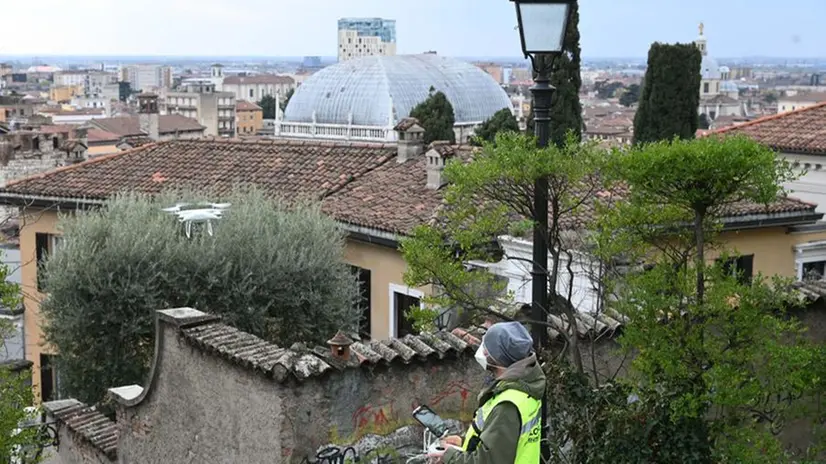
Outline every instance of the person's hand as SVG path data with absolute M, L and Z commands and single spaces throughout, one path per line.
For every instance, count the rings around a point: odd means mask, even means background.
M 441 464 L 445 451 L 444 447 L 437 449 L 433 447 L 427 451 L 428 464 Z
M 446 448 L 449 446 L 461 447 L 463 443 L 463 439 L 461 437 L 454 435 L 449 436 L 445 437 L 441 440 L 441 445 Z

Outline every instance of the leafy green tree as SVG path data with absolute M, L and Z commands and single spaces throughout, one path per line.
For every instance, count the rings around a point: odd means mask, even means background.
M 763 101 L 769 104 L 772 104 L 777 102 L 778 101 L 778 97 L 776 93 L 773 92 L 769 92 L 763 95 Z
M 39 428 L 21 426 L 34 421 L 39 414 L 38 408 L 33 407 L 34 400 L 32 389 L 29 383 L 31 376 L 31 371 L 14 372 L 8 365 L 0 364 L 0 462 L 16 462 L 37 463 L 43 461 L 42 450 L 50 440 Z M 15 307 L 19 302 L 19 286 L 5 280 L 9 274 L 9 267 L 3 264 L 0 268 L 0 305 L 7 307 Z M 14 329 L 8 321 L 0 319 L 0 352 L 4 352 L 6 348 L 4 342 Z
M 519 132 L 520 129 L 517 120 L 509 109 L 505 108 L 498 111 L 490 118 L 477 128 L 475 132 L 475 136 L 472 140 L 472 144 L 477 145 L 482 145 L 485 141 L 490 142 L 494 141 L 497 134 L 504 131 Z
M 160 210 L 188 197 L 197 200 L 199 195 L 166 195 L 153 199 L 133 195 L 117 197 L 100 209 L 61 219 L 64 245 L 46 261 L 46 288 L 50 296 L 40 307 L 46 321 L 44 329 L 46 340 L 57 348 L 65 392 L 85 402 L 96 403 L 108 387 L 143 382 L 153 351 L 155 309 L 189 306 L 221 316 L 228 324 L 286 347 L 296 342 L 322 344 L 339 329 L 356 329 L 361 314 L 355 305 L 358 294 L 356 281 L 343 259 L 344 237 L 334 222 L 313 206 L 287 206 L 255 191 L 235 193 L 224 199 L 233 206 L 216 225 L 212 237 L 200 227 L 189 240 L 183 233 L 177 218 Z
M 734 204 L 745 201 L 766 204 L 773 202 L 783 191 L 782 184 L 795 178 L 790 164 L 777 158 L 773 151 L 744 137 L 732 137 L 726 138 L 708 137 L 693 141 L 676 140 L 659 142 L 619 155 L 620 177 L 630 188 L 629 200 L 631 205 L 649 211 L 667 208 L 668 218 L 676 222 L 682 220 L 692 225 L 697 299 L 702 303 L 704 290 L 705 245 L 709 232 L 709 221 L 720 217 Z
M 813 393 L 818 387 L 817 368 L 818 352 L 802 338 L 800 323 L 785 313 L 798 302 L 787 281 L 758 276 L 748 281 L 733 266 L 726 249 L 714 266 L 706 264 L 709 247 L 720 247 L 721 221 L 734 205 L 744 202 L 769 203 L 775 200 L 793 174 L 787 162 L 778 160 L 772 151 L 745 138 L 707 139 L 654 143 L 617 155 L 619 177 L 629 190 L 624 201 L 614 205 L 599 218 L 602 240 L 623 251 L 628 262 L 644 260 L 653 265 L 652 270 L 631 272 L 624 280 L 614 308 L 631 319 L 620 341 L 628 353 L 634 353 L 633 376 L 642 403 L 666 401 L 671 419 L 685 422 L 679 433 L 693 444 L 694 453 L 670 462 L 783 462 L 785 455 L 777 436 L 803 396 Z
M 683 139 L 694 139 L 698 126 L 699 91 L 701 82 L 700 72 L 702 57 L 700 50 L 693 44 L 666 44 L 654 43 L 649 51 L 648 65 L 639 105 L 634 122 L 635 143 L 646 143 L 672 139 L 676 137 Z
M 613 98 L 616 92 L 623 87 L 622 83 L 615 81 L 607 82 L 609 81 L 598 81 L 595 86 L 597 93 L 598 98 L 605 99 Z
M 619 101 L 620 104 L 626 107 L 629 107 L 639 102 L 641 89 L 640 85 L 636 84 L 632 84 L 621 94 Z
M 535 138 L 512 132 L 500 132 L 494 142 L 487 142 L 471 163 L 450 163 L 445 170 L 450 183 L 445 192 L 445 204 L 441 219 L 437 224 L 419 227 L 401 246 L 408 268 L 404 278 L 410 286 L 432 285 L 441 290 L 427 301 L 438 306 L 460 308 L 465 318 L 471 320 L 491 315 L 502 318 L 516 318 L 522 316 L 490 309 L 512 307 L 512 296 L 504 292 L 503 284 L 489 273 L 470 271 L 463 265 L 470 260 L 495 260 L 502 257 L 492 245 L 500 234 L 509 234 L 520 238 L 529 233 L 536 219 L 533 213 L 533 184 L 538 177 L 548 177 L 549 185 L 549 287 L 553 302 L 551 308 L 545 308 L 548 314 L 563 314 L 574 322 L 573 286 L 569 284 L 573 276 L 572 265 L 573 255 L 581 237 L 572 233 L 571 226 L 577 224 L 582 212 L 593 205 L 597 193 L 605 187 L 597 174 L 607 162 L 607 153 L 591 144 L 579 144 L 572 133 L 567 144 L 560 148 L 554 145 L 541 149 L 536 148 Z M 568 355 L 578 370 L 583 370 L 575 327 L 568 335 Z M 425 313 L 416 322 L 427 324 L 434 315 Z M 548 320 L 530 320 L 532 324 L 546 325 Z
M 294 94 L 295 90 L 294 88 L 290 88 L 287 92 L 284 98 L 281 102 L 280 104 L 280 108 L 282 112 L 286 111 L 287 106 L 289 102 Z
M 263 119 L 276 119 L 276 99 L 271 95 L 265 95 L 257 104 L 262 108 L 263 112 Z
M 455 122 L 455 117 L 453 108 L 445 94 L 431 87 L 429 95 L 425 100 L 414 107 L 409 116 L 418 119 L 420 123 L 425 130 L 424 139 L 426 145 L 434 141 L 444 141 L 455 142 L 455 134 L 453 129 Z

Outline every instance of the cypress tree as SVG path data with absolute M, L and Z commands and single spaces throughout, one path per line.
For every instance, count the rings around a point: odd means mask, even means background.
M 580 73 L 581 59 L 580 34 L 578 28 L 579 19 L 578 2 L 572 2 L 569 14 L 569 20 L 562 53 L 556 58 L 550 71 L 550 82 L 556 89 L 552 99 L 550 137 L 551 142 L 559 146 L 564 146 L 569 131 L 573 132 L 577 140 L 581 139 L 584 125 L 582 117 L 582 109 L 579 94 L 582 82 Z M 527 129 L 531 134 L 534 130 L 534 119 L 532 109 L 527 118 Z M 543 56 L 538 56 L 535 61 L 538 68 L 545 66 L 549 57 Z
M 481 146 L 485 141 L 494 142 L 497 133 L 506 131 L 519 132 L 519 124 L 509 108 L 505 108 L 498 111 L 490 118 L 481 124 L 475 131 L 475 135 L 471 141 L 471 144 Z
M 683 139 L 691 139 L 695 137 L 699 121 L 698 113 L 701 78 L 700 74 L 702 55 L 699 49 L 693 44 L 668 44 L 654 43 L 649 52 L 647 69 L 639 105 L 634 122 L 635 143 L 646 143 L 664 140 L 670 140 L 676 137 Z
M 444 141 L 455 142 L 455 134 L 453 130 L 455 119 L 454 111 L 451 104 L 445 95 L 442 91 L 437 92 L 431 86 L 429 97 L 417 105 L 410 113 L 410 117 L 418 119 L 420 123 L 425 130 L 424 139 L 426 145 L 434 141 Z

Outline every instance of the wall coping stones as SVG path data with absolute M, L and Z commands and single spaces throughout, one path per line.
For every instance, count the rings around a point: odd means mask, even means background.
M 101 452 L 110 460 L 115 461 L 117 457 L 118 434 L 116 423 L 105 416 L 95 406 L 90 406 L 73 399 L 48 402 L 43 404 L 44 409 L 60 423 L 66 426 L 71 433 L 85 441 Z

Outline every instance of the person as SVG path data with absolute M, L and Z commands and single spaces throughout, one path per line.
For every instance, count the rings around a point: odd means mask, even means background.
M 464 439 L 458 436 L 450 436 L 442 439 L 442 450 L 429 454 L 431 462 L 447 464 L 535 464 L 540 461 L 541 413 L 541 400 L 546 386 L 545 377 L 533 349 L 533 340 L 524 326 L 517 321 L 493 324 L 485 334 L 475 356 L 476 360 L 490 375 L 478 397 L 479 406 Z

